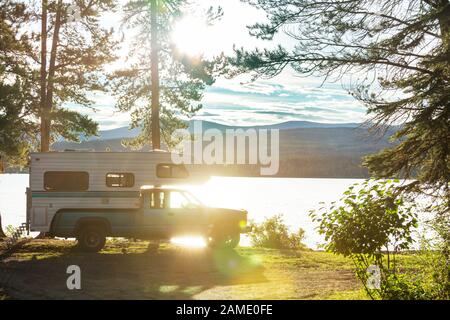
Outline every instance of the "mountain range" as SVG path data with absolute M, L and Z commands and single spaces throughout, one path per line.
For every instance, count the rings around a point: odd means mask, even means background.
M 280 169 L 277 176 L 284 177 L 303 177 L 364 178 L 369 176 L 367 170 L 361 166 L 362 158 L 392 145 L 388 140 L 389 136 L 396 131 L 395 127 L 390 128 L 384 136 L 378 137 L 369 134 L 367 126 L 357 123 L 320 123 L 305 121 L 292 121 L 271 125 L 249 126 L 230 126 L 207 121 L 201 121 L 203 131 L 214 128 L 223 131 L 227 129 L 280 129 Z M 100 131 L 98 136 L 85 139 L 80 143 L 76 143 L 64 141 L 57 141 L 51 146 L 54 150 L 77 149 L 86 149 L 98 151 L 131 151 L 122 145 L 123 139 L 130 139 L 139 135 L 141 129 L 137 128 L 129 130 L 126 126 L 116 129 Z M 213 174 L 228 175 L 250 176 L 259 175 L 253 169 L 243 166 L 215 166 Z M 194 122 L 190 121 L 188 131 L 193 132 Z
M 240 126 L 231 126 L 203 120 L 190 120 L 188 130 L 193 133 L 194 122 L 201 123 L 203 130 L 212 129 L 217 129 L 221 131 L 228 129 L 240 129 L 238 128 L 247 129 L 277 129 L 282 130 L 306 128 L 356 128 L 362 125 L 358 123 L 321 123 L 306 121 L 289 121 L 276 124 L 268 125 Z M 89 141 L 107 140 L 116 139 L 127 139 L 136 137 L 140 134 L 141 130 L 140 128 L 129 129 L 129 127 L 120 127 L 115 129 L 105 130 L 100 130 L 98 136 L 85 137 L 80 135 L 80 139 L 84 142 Z M 65 142 L 62 138 L 59 142 Z

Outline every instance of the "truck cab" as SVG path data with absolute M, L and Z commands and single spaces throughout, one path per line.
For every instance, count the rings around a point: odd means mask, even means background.
M 140 207 L 127 209 L 62 209 L 56 214 L 51 226 L 51 234 L 60 237 L 76 237 L 80 248 L 85 251 L 95 252 L 102 249 L 107 237 L 125 237 L 149 240 L 168 240 L 174 237 L 185 236 L 203 236 L 210 247 L 224 246 L 223 247 L 233 248 L 239 244 L 240 234 L 248 231 L 247 224 L 247 212 L 243 210 L 237 210 L 207 207 L 188 191 L 182 189 L 155 187 L 142 187 L 140 193 Z

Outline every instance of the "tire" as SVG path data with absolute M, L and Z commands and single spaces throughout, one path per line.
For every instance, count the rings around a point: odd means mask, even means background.
M 104 246 L 106 242 L 106 233 L 104 228 L 100 226 L 86 226 L 81 229 L 78 237 L 77 237 L 79 249 L 84 252 L 99 252 Z
M 225 235 L 218 236 L 214 236 L 210 237 L 208 242 L 208 246 L 212 248 L 216 248 L 233 249 L 239 244 L 240 240 L 240 234 L 238 233 L 234 233 Z

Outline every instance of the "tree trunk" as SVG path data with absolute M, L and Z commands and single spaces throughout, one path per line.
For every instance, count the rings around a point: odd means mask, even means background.
M 157 15 L 158 11 L 157 0 L 151 0 L 151 130 L 152 146 L 153 150 L 160 149 L 160 138 L 159 95 L 159 58 L 158 35 Z
M 46 55 L 47 47 L 46 43 L 47 41 L 47 0 L 43 0 L 42 16 L 41 61 L 41 140 L 41 152 L 48 152 L 50 148 L 51 113 L 53 105 L 53 79 L 55 71 L 55 67 L 58 41 L 61 22 L 61 18 L 62 0 L 58 0 L 58 7 L 55 19 L 49 67 L 48 77 L 46 80 L 46 65 L 47 53 Z M 41 232 L 38 237 L 45 237 L 46 234 Z
M 439 18 L 439 22 L 443 45 L 447 57 L 450 53 L 450 0 L 441 0 L 439 3 L 439 8 L 441 11 Z M 449 233 L 445 233 L 445 232 L 450 230 L 444 230 L 444 242 L 443 254 L 446 260 L 447 280 L 450 284 L 450 238 Z M 448 211 L 441 214 L 447 215 L 443 217 L 444 221 L 444 225 L 450 219 Z M 447 197 L 445 200 L 450 204 L 449 195 L 449 188 L 447 183 L 446 193 Z
M 42 0 L 42 6 L 41 29 L 41 56 L 40 79 L 40 126 L 41 152 L 45 152 L 49 151 L 49 122 L 48 124 L 49 115 L 46 108 L 47 107 L 46 100 L 46 63 L 47 55 L 46 56 L 47 47 L 47 0 Z
M 52 46 L 50 54 L 50 58 L 48 75 L 47 84 L 46 107 L 46 111 L 47 109 L 50 116 L 53 108 L 53 96 L 54 82 L 53 84 L 54 79 L 55 69 L 57 50 L 59 38 L 59 33 L 61 25 L 61 20 L 62 0 L 58 0 L 57 9 L 54 26 L 54 31 L 52 41 Z M 49 129 L 50 129 L 51 119 L 49 116 L 48 123 Z M 50 130 L 48 132 L 50 137 Z
M 41 36 L 41 64 L 40 77 L 41 85 L 40 96 L 41 118 L 41 123 L 40 127 L 41 131 L 41 152 L 48 152 L 50 148 L 51 113 L 53 106 L 53 81 L 55 70 L 56 56 L 59 36 L 59 32 L 61 24 L 61 18 L 62 0 L 58 0 L 57 9 L 54 26 L 48 74 L 47 73 L 47 20 L 47 0 L 42 0 L 42 13 Z
M 450 1 L 448 0 L 440 0 L 439 4 L 437 9 L 441 10 L 441 12 L 439 16 L 439 21 L 440 29 L 445 49 L 450 50 L 450 40 L 449 36 L 450 30 Z

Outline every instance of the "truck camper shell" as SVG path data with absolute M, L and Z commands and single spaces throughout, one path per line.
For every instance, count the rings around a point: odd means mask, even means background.
M 81 151 L 66 151 L 60 152 L 30 153 L 30 179 L 27 191 L 27 222 L 29 231 L 49 232 L 54 215 L 62 209 L 80 209 L 84 208 L 101 209 L 139 208 L 140 186 L 147 185 L 158 186 L 180 184 L 186 185 L 204 183 L 209 177 L 203 173 L 199 166 L 174 164 L 172 160 L 172 153 L 165 151 L 137 152 L 103 152 Z

